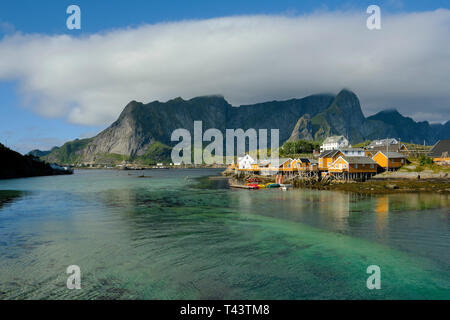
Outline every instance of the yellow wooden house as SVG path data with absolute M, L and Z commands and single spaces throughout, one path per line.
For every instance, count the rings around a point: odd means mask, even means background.
M 291 163 L 292 168 L 297 171 L 304 171 L 311 170 L 310 166 L 311 162 L 309 159 L 305 158 L 300 158 L 298 159 L 293 159 Z
M 378 166 L 386 170 L 393 171 L 397 170 L 401 167 L 406 164 L 406 156 L 398 152 L 386 152 L 378 151 L 373 157 L 372 159 L 378 164 Z
M 343 177 L 351 179 L 362 178 L 369 178 L 377 173 L 378 166 L 376 162 L 372 159 L 368 157 L 351 157 L 339 156 L 333 163 L 329 165 L 328 170 L 329 174 L 332 175 L 340 174 Z
M 329 166 L 341 156 L 345 156 L 344 155 L 341 151 L 337 150 L 329 150 L 331 151 L 326 151 L 319 155 L 318 164 L 318 169 L 322 171 L 327 171 Z

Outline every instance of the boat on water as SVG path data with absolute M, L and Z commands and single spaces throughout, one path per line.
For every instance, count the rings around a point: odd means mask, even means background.
M 266 188 L 279 188 L 280 186 L 280 184 L 276 183 L 268 183 L 267 185 L 266 183 Z

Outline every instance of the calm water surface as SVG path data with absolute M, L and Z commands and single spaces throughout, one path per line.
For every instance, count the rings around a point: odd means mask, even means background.
M 152 178 L 137 178 L 143 172 L 109 171 L 78 171 L 72 176 L 46 177 L 0 181 L 0 190 L 14 190 L 19 192 L 0 191 L 0 299 L 277 299 L 450 299 L 450 196 L 435 194 L 414 194 L 379 196 L 361 196 L 336 192 L 305 190 L 282 191 L 278 190 L 229 190 L 223 180 L 208 180 L 205 176 L 217 174 L 218 170 L 193 169 L 189 170 L 151 170 L 144 172 Z M 79 265 L 82 273 L 82 290 L 67 290 L 65 269 L 70 265 Z M 381 290 L 368 290 L 366 285 L 368 265 L 378 265 L 381 269 Z

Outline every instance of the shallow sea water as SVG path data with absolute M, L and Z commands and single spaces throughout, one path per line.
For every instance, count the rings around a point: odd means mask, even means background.
M 165 170 L 157 169 L 137 172 L 100 170 L 81 170 L 70 176 L 43 177 L 0 181 L 0 299 L 450 299 L 450 196 L 437 194 L 404 194 L 369 196 L 327 191 L 305 190 L 230 190 L 225 180 L 211 180 L 206 177 L 221 172 L 213 169 Z M 370 290 L 366 288 L 367 268 L 370 264 L 381 267 L 381 290 Z M 81 267 L 81 290 L 68 290 L 66 269 L 70 264 Z M 143 173 L 152 178 L 137 178 Z

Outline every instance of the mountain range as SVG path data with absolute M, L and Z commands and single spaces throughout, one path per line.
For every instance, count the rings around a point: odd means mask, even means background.
M 217 128 L 223 132 L 227 129 L 279 129 L 280 145 L 288 140 L 321 140 L 331 135 L 345 135 L 353 144 L 368 140 L 390 137 L 400 138 L 404 142 L 433 144 L 441 139 L 450 138 L 450 120 L 443 124 L 430 124 L 426 121 L 418 122 L 402 115 L 396 110 L 385 110 L 366 118 L 363 114 L 359 100 L 355 93 L 345 89 L 336 94 L 317 94 L 298 99 L 292 99 L 284 101 L 274 101 L 236 107 L 231 105 L 221 96 L 204 96 L 186 100 L 178 98 L 164 102 L 155 101 L 147 104 L 133 101 L 126 106 L 116 121 L 93 138 L 72 141 L 48 151 L 33 150 L 33 155 L 40 155 L 44 160 L 61 163 L 102 162 L 138 159 L 152 161 L 162 161 L 170 158 L 170 149 L 175 143 L 169 140 L 174 129 L 183 128 L 193 132 L 194 121 L 202 120 L 204 131 L 209 128 Z

